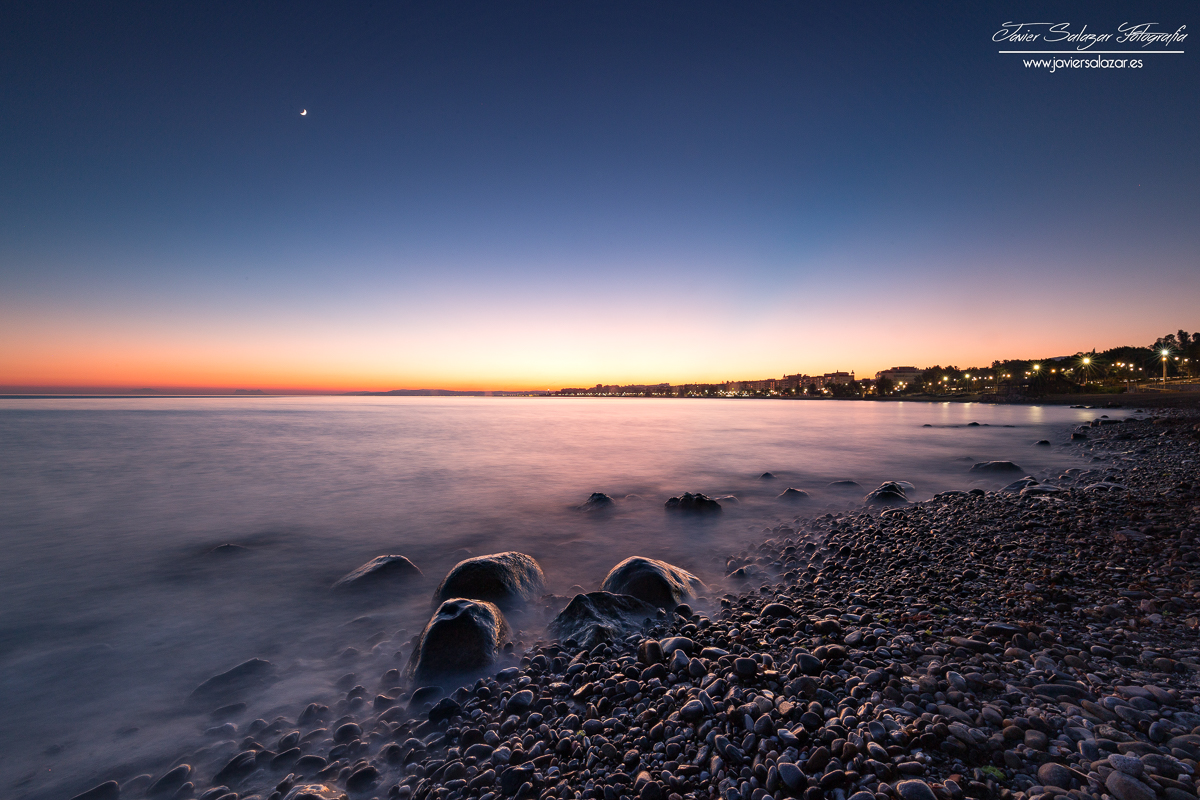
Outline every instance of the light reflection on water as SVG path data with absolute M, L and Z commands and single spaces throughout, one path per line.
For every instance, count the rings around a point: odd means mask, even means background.
M 202 680 L 251 657 L 269 658 L 288 676 L 250 708 L 251 716 L 293 715 L 346 670 L 378 676 L 377 662 L 336 658 L 348 646 L 367 653 L 382 630 L 381 660 L 425 623 L 433 586 L 460 558 L 515 548 L 538 559 L 555 594 L 596 588 L 610 567 L 630 554 L 664 558 L 719 586 L 725 556 L 769 525 L 846 501 L 823 489 L 831 480 L 854 479 L 867 491 L 891 478 L 913 482 L 920 496 L 973 485 L 966 470 L 974 460 L 1014 460 L 1030 473 L 1079 464 L 1064 442 L 1069 426 L 1091 419 L 1097 412 L 1051 407 L 961 404 L 625 399 L 367 398 L 141 399 L 0 401 L 0 649 L 0 718 L 0 790 L 39 797 L 59 780 L 87 781 L 112 763 L 137 762 L 201 737 L 207 718 L 180 717 L 181 700 Z M 382 552 L 408 555 L 426 577 L 383 604 L 335 598 L 327 589 L 338 577 Z M 686 518 L 665 513 L 662 502 L 684 490 L 739 497 L 719 518 Z M 573 509 L 596 490 L 621 500 L 612 513 L 586 515 Z M 786 506 L 774 498 L 789 485 L 814 494 L 805 506 Z M 210 552 L 226 542 L 243 548 Z M 347 625 L 366 613 L 374 620 Z

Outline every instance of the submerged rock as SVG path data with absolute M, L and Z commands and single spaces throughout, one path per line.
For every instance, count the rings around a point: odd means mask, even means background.
M 233 668 L 210 678 L 202 683 L 191 693 L 190 698 L 193 702 L 223 702 L 234 697 L 267 685 L 273 677 L 274 667 L 270 662 L 263 659 L 255 658 L 244 662 Z
M 1010 461 L 991 461 L 976 463 L 970 468 L 969 472 L 973 473 L 992 474 L 999 474 L 1025 471 L 1020 466 Z
M 574 639 L 580 646 L 590 649 L 600 642 L 608 642 L 623 639 L 641 630 L 642 623 L 647 617 L 654 618 L 658 607 L 626 594 L 615 594 L 608 591 L 599 591 L 583 594 L 577 594 L 549 625 L 548 631 L 552 636 L 560 640 Z
M 758 477 L 765 480 L 773 479 L 777 476 L 770 472 L 764 472 Z
M 584 503 L 577 507 L 578 510 L 585 511 L 594 511 L 613 507 L 615 503 L 614 499 L 606 494 L 599 492 L 593 492 L 590 496 Z
M 826 485 L 827 489 L 835 491 L 856 491 L 861 490 L 862 486 L 858 482 L 851 480 L 840 480 L 831 482 Z
M 621 562 L 610 571 L 603 582 L 602 589 L 607 592 L 630 595 L 654 606 L 671 609 L 693 597 L 694 591 L 704 585 L 697 577 L 686 571 L 662 561 L 640 557 L 630 557 Z
M 507 623 L 499 607 L 489 602 L 460 598 L 455 598 L 442 603 L 422 632 L 405 668 L 406 677 L 419 680 L 435 680 L 450 675 L 482 669 L 493 663 L 509 631 Z
M 493 603 L 502 608 L 512 608 L 530 601 L 546 592 L 544 576 L 539 564 L 530 556 L 513 551 L 465 559 L 453 567 L 438 587 L 434 595 L 435 605 L 454 598 L 468 598 Z
M 910 502 L 906 494 L 905 486 L 902 482 L 890 481 L 884 483 L 864 497 L 864 502 L 871 504 L 884 505 L 906 504 Z
M 669 510 L 685 512 L 708 513 L 721 511 L 721 506 L 719 502 L 701 493 L 685 493 L 681 496 L 670 498 L 665 504 L 665 508 Z
M 336 581 L 331 588 L 340 591 L 373 588 L 377 588 L 389 583 L 402 581 L 408 578 L 423 577 L 421 570 L 407 558 L 401 555 L 381 555 L 364 564 Z
M 785 501 L 794 502 L 808 499 L 810 495 L 807 491 L 797 489 L 789 487 L 776 498 Z
M 116 781 L 111 780 L 100 784 L 84 792 L 74 796 L 71 800 L 118 800 L 120 795 L 119 786 Z

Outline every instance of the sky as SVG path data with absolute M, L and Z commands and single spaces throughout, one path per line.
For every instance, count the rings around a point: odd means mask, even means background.
M 1153 340 L 1179 328 L 1200 329 L 1200 73 L 1195 42 L 1096 44 L 1090 50 L 1137 50 L 1126 67 L 1037 69 L 1001 49 L 1075 49 L 1079 43 L 997 43 L 992 37 L 1008 22 L 1067 23 L 1069 33 L 1116 33 L 1123 23 L 1153 23 L 1155 32 L 1192 31 L 1197 7 L 1189 3 L 1080 3 L 490 2 L 10 3 L 0 39 L 0 386 L 12 391 L 81 388 L 384 390 L 401 388 L 530 389 L 617 383 L 719 381 L 854 369 L 861 376 L 895 365 L 983 365 L 1000 358 L 1046 357 Z

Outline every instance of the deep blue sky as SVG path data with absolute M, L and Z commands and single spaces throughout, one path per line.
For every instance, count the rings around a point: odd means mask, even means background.
M 1123 22 L 1157 22 L 1161 31 L 1194 24 L 1195 4 L 999 3 L 856 4 L 742 3 L 137 3 L 9 4 L 0 40 L 0 352 L 0 383 L 237 383 L 396 386 L 450 382 L 504 385 L 764 377 L 785 372 L 1048 354 L 1143 340 L 1199 321 L 1198 73 L 1195 54 L 1145 56 L 1142 69 L 1027 70 L 990 37 L 1006 21 L 1056 21 L 1107 33 Z

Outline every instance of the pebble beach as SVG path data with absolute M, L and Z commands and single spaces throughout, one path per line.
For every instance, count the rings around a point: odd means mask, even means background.
M 604 631 L 578 626 L 604 613 L 582 601 L 537 642 L 514 647 L 499 609 L 485 596 L 497 644 L 493 666 L 467 682 L 414 680 L 418 665 L 401 663 L 381 674 L 346 674 L 339 699 L 229 729 L 220 743 L 120 781 L 101 782 L 76 800 L 152 797 L 211 800 L 552 800 L 783 800 L 960 800 L 965 797 L 1005 800 L 1197 800 L 1195 774 L 1200 753 L 1200 556 L 1194 539 L 1200 530 L 1200 416 L 1175 409 L 1148 415 L 1111 410 L 1057 444 L 1079 449 L 1079 466 L 1045 479 L 1018 479 L 1000 491 L 955 491 L 910 504 L 899 487 L 883 502 L 764 528 L 759 544 L 729 555 L 719 595 L 683 573 L 671 602 L 624 601 Z M 253 683 L 256 667 L 249 662 L 225 682 Z M 570 598 L 541 598 L 552 617 Z M 220 681 L 198 699 L 220 705 Z M 586 594 L 600 605 L 614 593 Z

